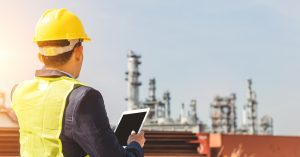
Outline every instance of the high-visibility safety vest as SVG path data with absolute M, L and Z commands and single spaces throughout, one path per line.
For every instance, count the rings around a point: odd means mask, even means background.
M 66 105 L 67 97 L 77 84 L 82 85 L 80 82 L 72 78 L 61 76 L 63 77 L 53 78 L 36 77 L 35 79 L 18 84 L 13 94 L 12 103 L 12 107 L 16 114 L 18 119 L 20 130 L 20 153 L 22 157 L 63 157 L 62 148 L 62 143 L 59 137 L 62 130 L 63 116 Z

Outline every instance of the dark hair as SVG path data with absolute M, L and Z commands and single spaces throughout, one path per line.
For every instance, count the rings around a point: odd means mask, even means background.
M 41 55 L 42 59 L 42 62 L 47 66 L 59 66 L 63 65 L 69 61 L 73 53 L 75 48 L 81 46 L 81 39 L 74 47 L 73 49 L 67 52 L 54 56 L 47 56 Z M 71 43 L 67 40 L 54 40 L 50 41 L 41 41 L 37 42 L 37 43 L 39 47 L 52 46 L 56 46 L 60 47 L 69 46 L 70 44 Z

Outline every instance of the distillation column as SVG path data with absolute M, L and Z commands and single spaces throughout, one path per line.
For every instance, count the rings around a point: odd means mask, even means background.
M 233 133 L 235 133 L 237 130 L 237 124 L 236 120 L 237 122 L 236 106 L 235 107 L 236 99 L 236 95 L 237 94 L 233 93 L 229 96 L 228 100 L 228 104 L 230 109 L 230 112 L 228 114 L 229 118 L 228 127 L 228 132 Z
M 199 119 L 198 120 L 197 113 L 197 101 L 195 100 L 191 100 L 191 105 L 190 103 L 191 111 L 189 115 L 191 117 L 189 119 L 191 120 L 190 123 L 195 124 L 197 124 Z
M 257 104 L 257 100 L 255 91 L 253 91 L 252 86 L 252 80 L 250 79 L 248 79 L 248 90 L 247 103 L 244 107 L 244 112 L 242 113 L 246 114 L 242 117 L 246 118 L 243 121 L 245 124 L 247 131 L 245 131 L 249 134 L 257 134 L 258 132 L 258 123 Z
M 127 98 L 126 98 L 128 106 L 128 110 L 132 110 L 136 109 L 141 108 L 139 100 L 139 86 L 141 86 L 141 82 L 138 81 L 140 74 L 140 73 L 138 69 L 138 66 L 142 63 L 138 60 L 142 57 L 141 56 L 134 53 L 134 51 L 130 50 L 129 51 L 127 55 L 128 63 L 128 71 L 126 72 L 126 76 L 127 76 L 125 80 L 128 82 Z
M 186 124 L 188 122 L 185 109 L 185 104 L 183 103 L 182 102 L 180 114 L 180 119 L 179 119 L 181 124 Z
M 151 79 L 150 78 L 149 85 L 149 100 L 152 101 L 156 101 L 156 93 L 155 95 L 156 91 L 156 82 L 155 78 Z
M 166 117 L 164 118 L 170 119 L 171 118 L 170 103 L 171 97 L 170 96 L 170 92 L 168 91 L 164 93 L 163 98 L 165 106 L 165 115 Z

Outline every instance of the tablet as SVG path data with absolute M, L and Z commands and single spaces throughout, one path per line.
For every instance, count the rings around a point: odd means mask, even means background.
M 131 133 L 132 129 L 133 130 L 137 133 L 139 133 L 148 114 L 150 108 L 145 108 L 147 109 L 142 109 L 127 111 L 123 112 L 118 124 L 116 128 L 115 129 L 115 133 L 118 140 L 121 146 L 126 147 L 128 138 Z

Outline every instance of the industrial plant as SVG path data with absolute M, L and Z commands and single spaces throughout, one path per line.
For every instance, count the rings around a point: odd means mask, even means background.
M 128 67 L 126 74 L 127 88 L 128 86 L 126 101 L 127 99 L 128 110 L 132 110 L 142 108 L 150 108 L 150 112 L 144 128 L 149 130 L 170 131 L 182 131 L 205 132 L 217 133 L 240 134 L 256 134 L 273 135 L 273 119 L 269 116 L 262 116 L 260 124 L 258 121 L 258 104 L 256 94 L 252 87 L 252 80 L 248 79 L 248 92 L 247 101 L 243 108 L 243 117 L 242 123 L 239 127 L 237 123 L 236 100 L 236 95 L 234 92 L 228 96 L 216 96 L 210 105 L 211 111 L 211 125 L 208 125 L 200 120 L 197 115 L 197 101 L 192 99 L 187 111 L 185 104 L 181 104 L 180 113 L 179 118 L 171 118 L 171 110 L 172 104 L 170 103 L 171 97 L 170 91 L 166 91 L 160 100 L 156 95 L 156 79 L 152 78 L 149 80 L 148 97 L 141 100 L 139 96 L 140 92 L 139 87 L 143 84 L 138 80 L 141 73 L 139 70 L 139 66 L 141 63 L 141 56 L 137 54 L 132 50 L 127 53 Z
M 127 89 L 127 96 L 126 98 L 128 110 L 132 110 L 142 108 L 150 108 L 150 112 L 144 126 L 146 142 L 144 148 L 145 157 L 169 157 L 173 156 L 184 157 L 227 157 L 258 156 L 256 157 L 275 156 L 300 156 L 296 154 L 300 148 L 300 137 L 292 136 L 274 136 L 273 127 L 273 117 L 265 115 L 261 117 L 258 117 L 259 105 L 252 79 L 247 79 L 247 97 L 246 101 L 242 106 L 242 113 L 241 124 L 238 123 L 237 104 L 237 93 L 232 93 L 226 96 L 216 95 L 209 104 L 210 110 L 210 117 L 211 123 L 205 123 L 199 118 L 197 110 L 197 99 L 192 99 L 188 105 L 181 103 L 179 109 L 181 113 L 177 116 L 172 114 L 171 109 L 175 106 L 171 102 L 171 90 L 164 92 L 161 96 L 157 96 L 156 92 L 158 88 L 156 85 L 157 81 L 155 78 L 149 78 L 148 89 L 146 98 L 140 98 L 140 88 L 142 84 L 139 78 L 141 74 L 139 67 L 141 63 L 141 56 L 130 50 L 127 55 L 128 63 L 128 68 L 126 73 Z M 5 94 L 0 92 L 0 156 L 19 156 L 20 152 L 19 133 L 17 120 L 12 116 L 12 112 L 9 108 L 5 107 Z M 236 155 L 237 151 L 241 154 Z

